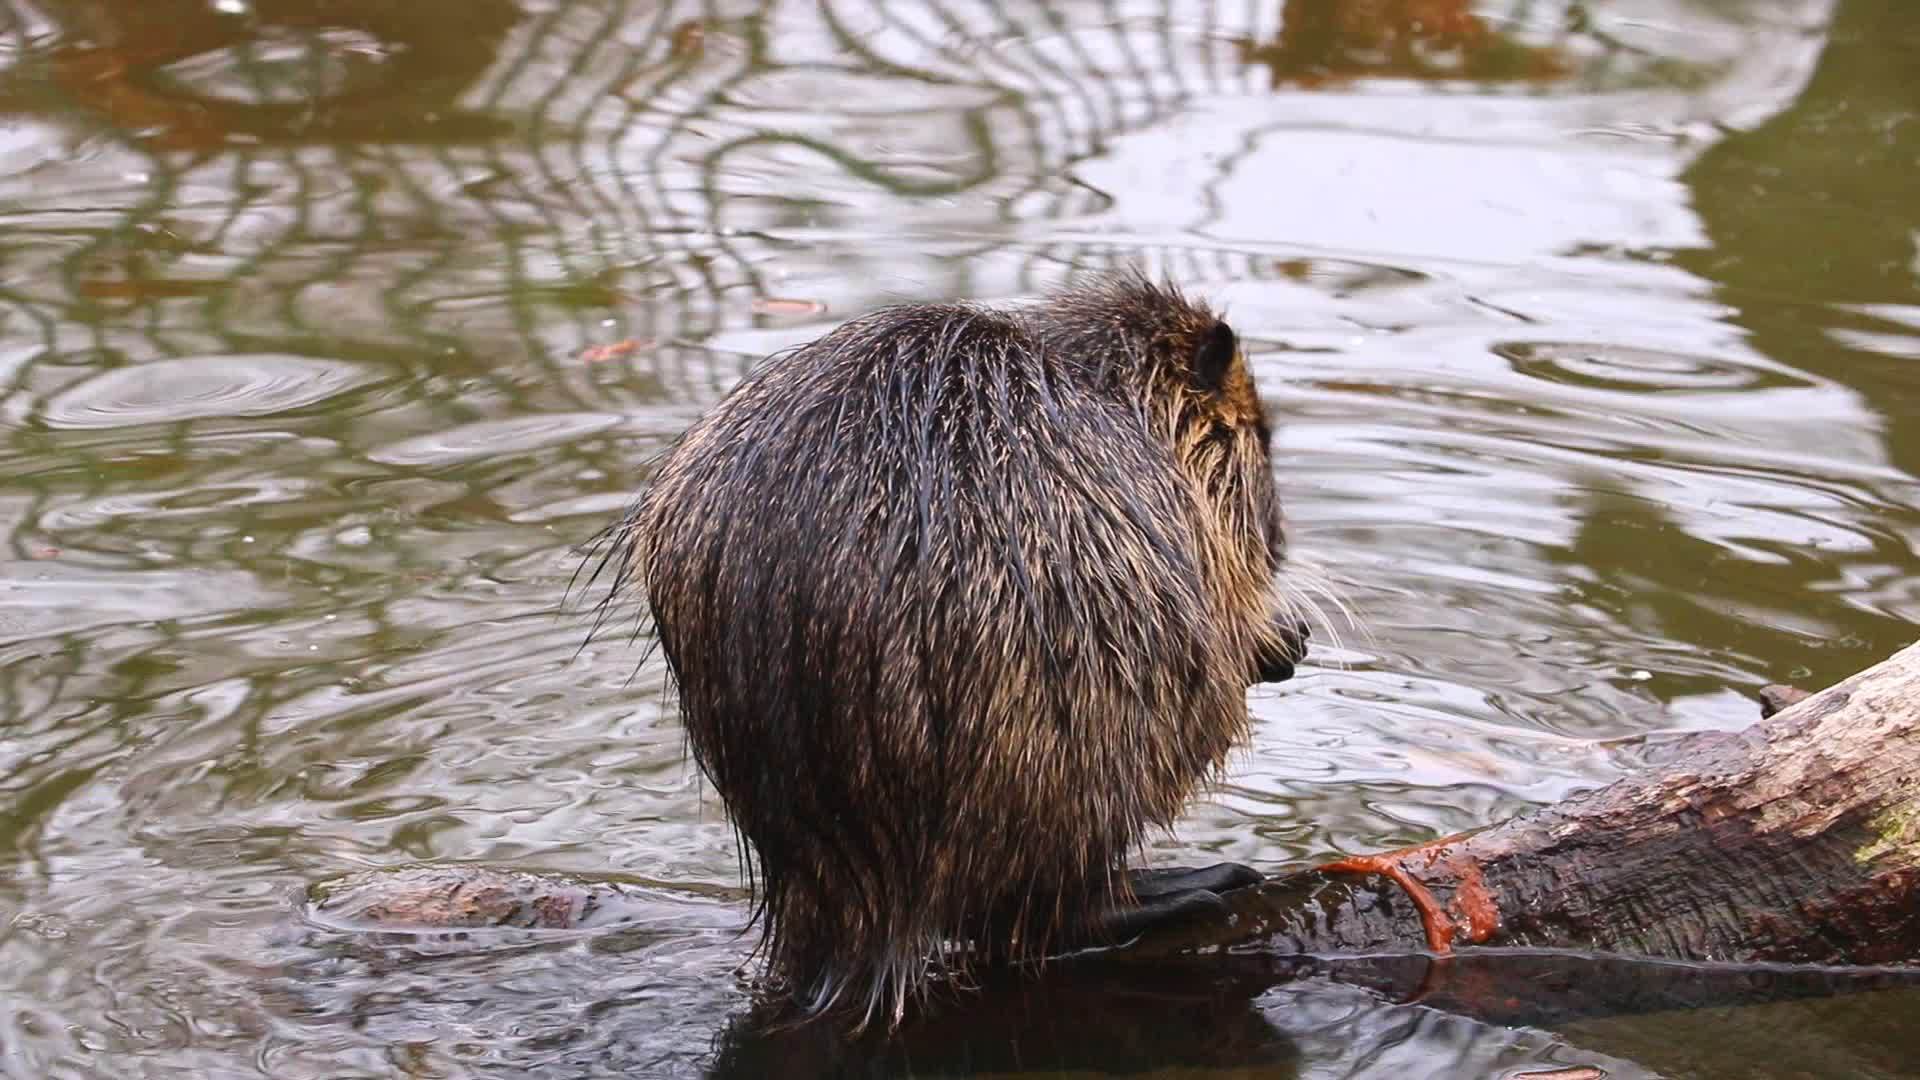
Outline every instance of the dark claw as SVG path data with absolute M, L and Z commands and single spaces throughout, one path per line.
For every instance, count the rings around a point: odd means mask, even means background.
M 1220 893 L 1261 882 L 1264 876 L 1248 867 L 1233 863 L 1222 863 L 1202 868 L 1170 868 L 1129 871 L 1129 877 L 1137 902 L 1132 907 L 1109 909 L 1088 932 L 1089 944 L 1113 945 L 1129 941 L 1154 928 L 1178 924 L 1203 915 L 1221 916 L 1230 910 Z
M 1259 658 L 1255 681 L 1265 683 L 1285 681 L 1293 676 L 1296 664 L 1305 658 L 1307 651 L 1307 642 L 1311 635 L 1310 627 L 1302 620 L 1280 620 L 1276 627 L 1277 633 L 1273 648 Z
M 1201 868 L 1178 867 L 1154 869 L 1137 869 L 1129 872 L 1129 879 L 1136 897 L 1144 899 L 1181 891 L 1200 890 L 1219 893 L 1261 882 L 1265 879 L 1260 873 L 1242 864 L 1224 862 Z
M 1226 902 L 1211 891 L 1195 889 L 1170 892 L 1142 900 L 1133 907 L 1109 909 L 1094 928 L 1093 936 L 1096 941 L 1107 944 L 1120 944 L 1138 937 L 1154 927 L 1178 924 L 1204 914 L 1225 913 L 1228 909 Z

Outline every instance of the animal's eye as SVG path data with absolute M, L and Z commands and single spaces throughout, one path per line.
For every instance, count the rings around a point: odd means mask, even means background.
M 1216 322 L 1203 339 L 1194 357 L 1193 378 L 1197 388 L 1207 391 L 1214 391 L 1220 388 L 1235 358 L 1238 346 L 1235 334 L 1225 322 Z

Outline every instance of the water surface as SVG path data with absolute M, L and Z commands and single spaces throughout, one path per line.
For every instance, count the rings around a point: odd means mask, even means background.
M 0 521 L 0 1068 L 17 1077 L 754 1075 L 789 1065 L 728 1034 L 746 999 L 737 860 L 720 807 L 690 767 L 656 667 L 621 633 L 579 650 L 585 624 L 555 615 L 575 552 L 643 483 L 647 461 L 761 357 L 891 300 L 1026 298 L 1081 269 L 1135 261 L 1227 306 L 1279 425 L 1275 457 L 1296 547 L 1357 614 L 1290 684 L 1254 690 L 1255 741 L 1150 855 L 1164 863 L 1234 858 L 1268 871 L 1469 828 L 1614 779 L 1671 733 L 1751 723 L 1761 684 L 1827 685 L 1912 639 L 1920 504 L 1920 10 L 1889 0 L 1600 0 L 1203 3 L 630 3 L 625 0 L 81 0 L 0 8 Z M 880 1058 L 875 1073 L 1135 1069 L 1272 1077 L 1498 1076 L 1589 1062 L 1616 1076 L 1920 1076 L 1920 998 L 1899 989 L 1736 1008 L 1485 1016 L 1318 977 L 1245 996 L 1172 977 L 1140 998 L 1063 984 L 970 1021 L 930 1059 Z M 646 917 L 620 933 L 411 948 L 288 930 L 300 890 L 344 872 L 425 862 L 621 875 L 641 889 Z

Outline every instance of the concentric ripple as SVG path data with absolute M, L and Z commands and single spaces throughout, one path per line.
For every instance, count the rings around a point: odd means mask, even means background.
M 44 401 L 37 418 L 51 428 L 102 429 L 226 417 L 263 417 L 311 406 L 376 380 L 376 372 L 353 364 L 313 357 L 273 354 L 227 354 L 143 361 L 104 371 Z
M 1510 361 L 1517 373 L 1550 382 L 1588 389 L 1637 394 L 1736 392 L 1806 384 L 1771 370 L 1739 363 L 1727 358 L 1597 342 L 1510 341 L 1495 345 L 1494 352 Z

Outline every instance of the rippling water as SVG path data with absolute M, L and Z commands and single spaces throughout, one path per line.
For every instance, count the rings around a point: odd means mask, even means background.
M 639 644 L 555 615 L 575 553 L 643 481 L 645 462 L 762 356 L 888 300 L 1026 297 L 1078 268 L 1137 260 L 1228 306 L 1279 424 L 1275 453 L 1296 547 L 1356 614 L 1291 683 L 1254 691 L 1255 742 L 1152 854 L 1163 862 L 1234 858 L 1266 870 L 1466 829 L 1620 776 L 1664 733 L 1749 724 L 1763 683 L 1825 686 L 1913 638 L 1920 501 L 1920 9 L 1877 0 L 1272 1 L 1260 4 L 628 3 L 623 0 L 73 0 L 7 0 L 0 59 L 0 485 L 8 542 L 0 577 L 0 1066 L 11 1076 L 775 1075 L 799 1067 L 729 1033 L 745 999 L 736 852 Z M 1004 1017 L 964 1030 L 933 1057 L 869 1063 L 899 1073 L 1187 1067 L 1217 1076 L 1501 1076 L 1590 1062 L 1613 1076 L 1920 1076 L 1916 995 L 1895 991 L 1743 1010 L 1552 1018 L 1474 1016 L 1316 979 L 1240 999 L 1172 984 L 1145 1004 L 1055 987 L 1079 1035 Z M 299 890 L 348 871 L 424 862 L 618 875 L 636 886 L 636 922 L 614 933 L 398 946 L 292 925 Z

